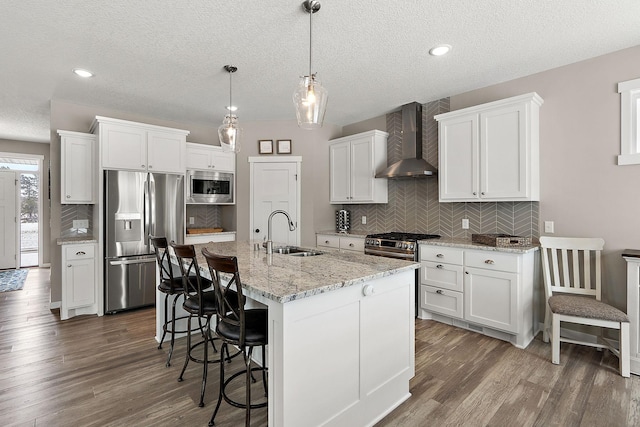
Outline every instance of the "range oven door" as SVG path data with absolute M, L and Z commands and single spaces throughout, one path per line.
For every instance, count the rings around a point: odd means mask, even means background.
M 234 174 L 226 172 L 200 171 L 192 171 L 187 171 L 187 203 L 225 204 L 234 204 Z

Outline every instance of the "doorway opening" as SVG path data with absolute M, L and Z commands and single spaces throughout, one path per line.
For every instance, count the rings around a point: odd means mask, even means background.
M 0 169 L 14 171 L 16 176 L 16 190 L 17 195 L 16 206 L 17 239 L 16 268 L 39 266 L 41 262 L 42 241 L 41 218 L 42 202 L 41 197 L 43 156 L 32 156 L 14 153 L 0 153 Z

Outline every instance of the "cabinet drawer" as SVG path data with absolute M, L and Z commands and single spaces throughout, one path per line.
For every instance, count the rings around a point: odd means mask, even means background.
M 67 245 L 64 250 L 65 260 L 68 261 L 82 259 L 90 259 L 94 258 L 95 252 L 95 245 Z
M 340 241 L 339 245 L 340 249 L 353 251 L 364 252 L 364 239 L 360 238 L 339 237 L 339 241 Z
M 493 251 L 467 251 L 466 253 L 465 266 L 485 269 L 497 271 L 514 272 L 519 272 L 519 256 L 515 254 L 510 254 Z
M 340 247 L 340 239 L 338 236 L 326 235 L 317 235 L 317 246 L 321 246 L 334 248 L 339 249 Z
M 463 265 L 463 255 L 464 251 L 461 249 L 438 246 L 424 245 L 419 245 L 419 255 L 421 261 L 431 261 L 441 263 L 445 263 Z
M 438 313 L 452 317 L 462 319 L 463 317 L 463 293 L 424 285 L 421 285 L 421 308 L 433 312 Z
M 430 261 L 423 261 L 421 264 L 421 284 L 428 285 L 451 290 L 461 292 L 463 291 L 463 267 L 459 265 L 455 265 L 443 263 L 439 263 Z

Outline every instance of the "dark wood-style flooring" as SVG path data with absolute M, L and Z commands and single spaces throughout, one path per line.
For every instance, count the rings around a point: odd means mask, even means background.
M 178 340 L 171 368 L 164 365 L 168 347 L 158 350 L 154 339 L 155 309 L 145 309 L 103 317 L 83 316 L 61 322 L 57 310 L 49 310 L 49 269 L 31 269 L 24 290 L 0 293 L 0 426 L 206 426 L 217 400 L 217 365 L 211 365 L 204 408 L 198 408 L 201 365 L 190 363 L 183 383 L 177 382 L 185 352 L 185 340 Z M 377 426 L 593 426 L 640 426 L 640 377 L 625 379 L 618 374 L 616 356 L 585 347 L 563 344 L 560 366 L 550 364 L 550 347 L 538 338 L 525 350 L 520 350 L 505 342 L 435 322 L 417 320 L 416 325 L 416 376 L 411 383 L 412 397 L 383 420 Z M 243 411 L 223 403 L 215 425 L 222 427 L 243 425 Z M 266 426 L 266 408 L 252 412 L 252 426 Z M 241 365 L 241 361 L 233 361 L 231 370 Z

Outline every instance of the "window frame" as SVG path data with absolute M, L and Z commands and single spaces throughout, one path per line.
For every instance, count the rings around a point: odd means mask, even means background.
M 618 91 L 621 95 L 621 131 L 620 154 L 618 157 L 618 165 L 627 165 L 640 164 L 640 78 L 618 83 Z

